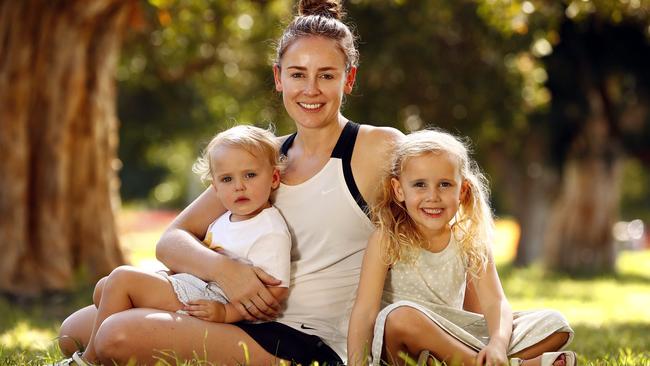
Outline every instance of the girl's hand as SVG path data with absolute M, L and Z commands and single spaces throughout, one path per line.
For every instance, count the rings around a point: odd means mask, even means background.
M 185 311 L 190 315 L 198 318 L 204 320 L 221 323 L 225 322 L 225 317 L 226 313 L 224 304 L 215 301 L 205 300 L 196 300 L 187 304 L 183 309 Z
M 508 360 L 505 347 L 499 344 L 495 344 L 491 342 L 478 353 L 476 360 L 476 366 L 508 366 Z
M 260 268 L 251 266 L 237 261 L 231 261 L 232 268 L 225 272 L 223 280 L 218 282 L 220 286 L 227 296 L 230 302 L 242 316 L 245 320 L 252 321 L 259 320 L 268 321 L 277 318 L 280 312 L 280 303 L 267 288 L 267 286 L 278 286 L 281 282 L 268 274 Z

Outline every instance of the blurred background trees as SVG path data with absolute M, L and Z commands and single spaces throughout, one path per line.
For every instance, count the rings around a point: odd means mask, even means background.
M 549 268 L 578 273 L 612 271 L 615 252 L 612 225 L 620 219 L 650 221 L 650 178 L 648 170 L 650 156 L 649 73 L 650 6 L 646 0 L 575 0 L 571 1 L 509 0 L 414 1 L 410 0 L 345 0 L 349 23 L 354 24 L 360 39 L 361 62 L 355 92 L 346 98 L 344 114 L 357 122 L 394 126 L 406 132 L 434 125 L 471 138 L 477 159 L 490 178 L 496 215 L 514 216 L 522 228 L 516 262 L 522 266 L 543 258 Z M 273 87 L 271 68 L 274 52 L 273 43 L 293 14 L 293 0 L 145 0 L 134 2 L 140 10 L 130 23 L 117 72 L 121 194 L 122 202 L 180 208 L 204 189 L 191 174 L 190 164 L 214 133 L 235 123 L 276 124 L 279 135 L 292 132 L 292 126 Z
M 76 273 L 84 272 L 89 279 L 97 279 L 124 261 L 115 230 L 114 209 L 119 206 L 117 170 L 117 139 L 116 93 L 114 78 L 124 33 L 135 8 L 135 3 L 115 0 L 31 1 L 0 1 L 0 254 L 0 292 L 28 296 L 69 288 Z

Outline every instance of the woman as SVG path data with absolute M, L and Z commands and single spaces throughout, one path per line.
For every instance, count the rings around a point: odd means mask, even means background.
M 174 272 L 186 272 L 218 283 L 246 320 L 276 320 L 262 323 L 217 324 L 202 321 L 196 318 L 148 309 L 133 309 L 110 316 L 97 331 L 95 345 L 99 358 L 105 363 L 126 363 L 132 356 L 140 363 L 150 363 L 165 350 L 181 359 L 197 356 L 219 364 L 246 363 L 240 341 L 246 344 L 251 364 L 273 364 L 279 359 L 291 360 L 305 365 L 314 360 L 335 364 L 346 361 L 346 334 L 350 311 L 353 304 L 364 248 L 373 228 L 365 212 L 366 203 L 373 199 L 384 164 L 394 145 L 402 136 L 398 130 L 354 124 L 341 114 L 342 97 L 353 90 L 357 68 L 358 55 L 350 29 L 340 21 L 341 7 L 338 1 L 302 1 L 299 5 L 299 14 L 285 30 L 279 42 L 274 73 L 276 90 L 282 93 L 284 106 L 296 125 L 296 133 L 284 139 L 282 151 L 286 156 L 286 168 L 274 202 L 287 221 L 293 240 L 290 294 L 284 309 L 265 287 L 278 282 L 263 271 L 232 260 L 200 245 L 209 224 L 226 211 L 209 188 L 177 217 L 163 235 L 157 246 L 157 257 Z M 67 353 L 72 353 L 74 346 L 69 338 L 86 341 L 96 311 L 91 305 L 72 315 L 63 323 L 61 347 Z

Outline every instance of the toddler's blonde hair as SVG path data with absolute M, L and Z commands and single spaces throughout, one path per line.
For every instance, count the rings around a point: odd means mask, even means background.
M 447 154 L 456 160 L 462 181 L 466 186 L 466 193 L 461 198 L 460 207 L 451 225 L 452 233 L 459 244 L 467 270 L 475 277 L 485 268 L 491 256 L 489 247 L 493 239 L 494 222 L 489 202 L 489 191 L 485 177 L 474 160 L 470 158 L 468 145 L 454 136 L 443 131 L 429 129 L 408 134 L 397 147 L 390 162 L 389 170 L 384 175 L 379 199 L 372 209 L 373 219 L 380 232 L 383 259 L 390 265 L 401 259 L 413 260 L 414 249 L 424 247 L 425 239 L 408 213 L 403 203 L 396 198 L 391 182 L 392 178 L 399 179 L 409 159 L 427 154 Z
M 193 172 L 199 175 L 204 182 L 212 183 L 212 169 L 211 154 L 212 150 L 218 146 L 224 146 L 241 148 L 254 155 L 260 157 L 267 159 L 270 165 L 275 168 L 281 169 L 280 150 L 280 143 L 278 139 L 274 134 L 272 125 L 266 130 L 261 128 L 249 125 L 238 125 L 219 133 L 211 140 L 193 166 Z

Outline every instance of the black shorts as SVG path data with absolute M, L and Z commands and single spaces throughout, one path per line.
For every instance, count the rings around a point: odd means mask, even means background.
M 342 365 L 343 363 L 339 356 L 326 344 L 317 336 L 306 334 L 288 326 L 277 322 L 251 323 L 240 322 L 233 324 L 244 331 L 269 353 L 279 358 L 291 361 L 295 364 L 300 364 L 304 366 L 309 366 L 314 361 L 318 361 L 319 365 Z

